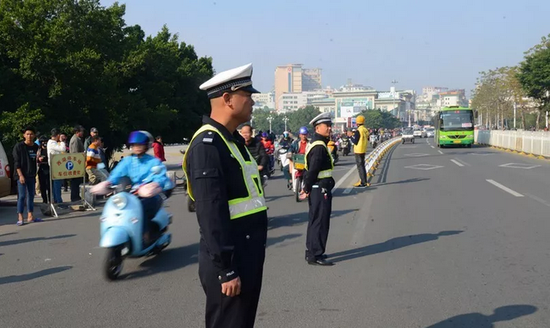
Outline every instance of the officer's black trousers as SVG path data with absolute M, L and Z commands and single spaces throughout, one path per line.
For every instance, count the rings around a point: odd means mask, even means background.
M 306 240 L 306 255 L 308 259 L 318 258 L 325 253 L 330 225 L 330 219 L 332 208 L 332 197 L 331 190 L 326 190 L 326 193 L 323 193 L 323 189 L 315 185 L 310 192 L 308 200 L 309 206 L 309 219 Z
M 355 158 L 359 175 L 362 185 L 367 183 L 367 176 L 365 166 L 365 154 L 355 154 Z
M 207 251 L 203 241 L 201 241 L 199 256 L 199 275 L 203 289 L 206 295 L 206 311 L 205 316 L 206 328 L 253 328 L 255 320 L 261 290 L 263 271 L 263 265 L 265 257 L 265 238 L 255 247 L 250 247 L 247 253 L 235 251 L 234 260 L 237 264 L 237 268 L 241 281 L 241 294 L 234 297 L 227 297 L 221 293 L 221 284 L 218 278 L 218 269 L 214 265 Z

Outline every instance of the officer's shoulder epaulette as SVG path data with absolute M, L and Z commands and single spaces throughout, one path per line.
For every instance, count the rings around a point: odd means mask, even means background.
M 204 131 L 202 134 L 202 143 L 207 144 L 212 144 L 214 141 L 216 137 L 217 133 L 216 133 L 212 131 Z

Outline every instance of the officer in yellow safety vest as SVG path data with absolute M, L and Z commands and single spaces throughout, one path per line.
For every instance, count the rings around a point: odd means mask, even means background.
M 212 109 L 210 117 L 203 117 L 203 126 L 195 133 L 185 154 L 183 166 L 187 180 L 189 197 L 194 200 L 197 217 L 200 229 L 199 268 L 199 277 L 206 296 L 206 312 L 205 319 L 207 328 L 252 328 L 254 324 L 261 290 L 267 233 L 267 208 L 258 167 L 255 160 L 247 149 L 244 140 L 236 130 L 240 124 L 250 121 L 254 102 L 250 96 L 258 91 L 252 87 L 252 64 L 244 66 L 220 73 L 200 86 L 208 95 Z
M 368 183 L 366 170 L 365 167 L 365 155 L 367 150 L 367 146 L 369 141 L 369 133 L 367 129 L 364 125 L 365 117 L 359 114 L 356 119 L 357 128 L 351 136 L 351 140 L 354 146 L 353 148 L 354 150 L 355 158 L 360 180 L 353 186 L 355 187 L 362 188 L 367 187 Z
M 327 261 L 325 253 L 330 224 L 330 219 L 332 208 L 332 195 L 331 191 L 335 184 L 332 174 L 334 167 L 333 161 L 327 146 L 331 133 L 332 122 L 330 113 L 324 113 L 315 117 L 310 123 L 315 128 L 315 132 L 306 150 L 305 157 L 305 166 L 306 172 L 304 182 L 304 186 L 301 198 L 308 198 L 309 208 L 309 217 L 306 240 L 306 249 L 305 258 L 308 264 L 314 265 L 329 266 L 335 263 Z

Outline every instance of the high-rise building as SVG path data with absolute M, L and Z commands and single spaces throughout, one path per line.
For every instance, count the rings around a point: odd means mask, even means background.
M 314 68 L 312 69 L 303 69 L 302 72 L 302 90 L 305 91 L 312 91 L 322 89 L 322 75 L 321 71 L 323 71 L 319 68 Z
M 442 107 L 451 106 L 464 106 L 464 107 L 468 106 L 468 101 L 466 97 L 465 90 L 463 89 L 458 89 L 439 93 L 441 104 Z
M 302 88 L 302 64 L 287 64 L 289 65 L 278 66 L 275 71 L 275 105 L 277 110 L 280 110 L 280 100 L 281 96 L 285 93 L 301 93 L 303 89 Z

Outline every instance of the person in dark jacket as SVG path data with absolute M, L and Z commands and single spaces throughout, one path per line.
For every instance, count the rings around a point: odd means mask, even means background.
M 269 158 L 266 153 L 262 143 L 255 138 L 252 137 L 252 127 L 248 124 L 244 124 L 241 128 L 240 133 L 245 141 L 246 146 L 251 154 L 255 159 L 258 165 L 258 169 L 263 178 L 264 185 L 268 176 Z
M 26 202 L 28 214 L 27 215 L 27 223 L 40 221 L 39 219 L 35 219 L 33 215 L 36 177 L 37 173 L 37 163 L 36 158 L 39 147 L 34 141 L 35 137 L 35 129 L 28 127 L 23 130 L 24 141 L 14 145 L 13 152 L 15 170 L 15 178 L 17 179 L 18 193 L 17 209 L 18 215 L 17 225 L 23 225 L 23 214 Z
M 40 147 L 37 153 L 38 174 L 39 183 L 40 187 L 40 191 L 44 204 L 48 204 L 50 200 L 50 175 L 49 168 L 50 170 L 48 159 L 47 146 L 48 138 L 45 136 L 41 136 L 39 139 L 40 143 Z

